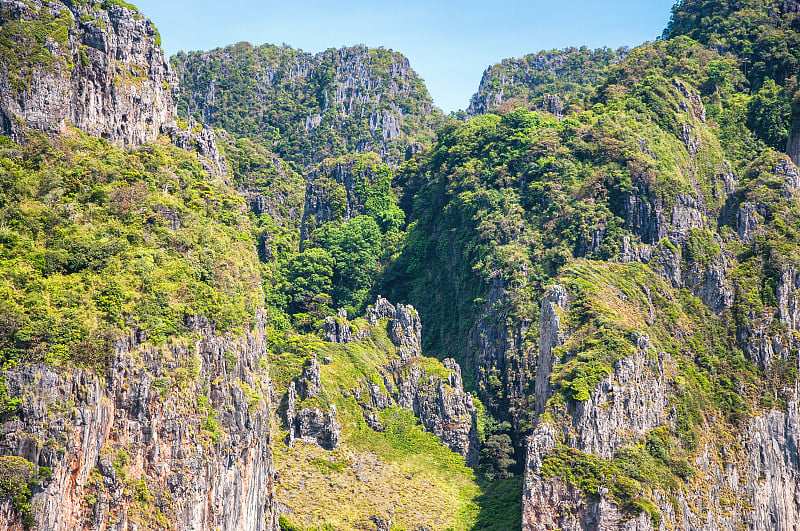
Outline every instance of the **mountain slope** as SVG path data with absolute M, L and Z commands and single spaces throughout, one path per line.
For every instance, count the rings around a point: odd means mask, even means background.
M 246 136 L 276 151 L 281 157 L 306 165 L 348 153 L 372 151 L 379 153 L 384 161 L 397 163 L 404 159 L 406 149 L 416 142 L 429 143 L 434 130 L 444 121 L 441 112 L 435 108 L 424 84 L 401 54 L 383 48 L 371 49 L 361 46 L 329 50 L 314 55 L 284 46 L 264 45 L 256 48 L 246 42 L 230 47 L 175 56 L 171 61 L 180 79 L 181 91 L 180 116 L 192 116 L 199 122 L 223 128 L 238 136 Z
M 477 92 L 471 99 L 467 112 L 472 115 L 479 115 L 504 105 L 510 110 L 517 106 L 544 111 L 559 115 L 569 111 L 569 105 L 583 101 L 602 80 L 609 67 L 619 63 L 626 55 L 626 49 L 613 50 L 607 49 L 590 50 L 584 47 L 540 52 L 517 59 L 507 59 L 490 67 L 484 72 Z

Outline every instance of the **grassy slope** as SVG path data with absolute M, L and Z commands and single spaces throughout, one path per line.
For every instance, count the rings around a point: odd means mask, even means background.
M 292 449 L 287 447 L 284 428 L 276 425 L 275 460 L 280 478 L 276 488 L 278 500 L 295 510 L 288 518 L 292 523 L 312 528 L 330 525 L 337 529 L 352 529 L 376 515 L 392 521 L 397 529 L 410 529 L 424 521 L 434 529 L 470 529 L 474 524 L 480 509 L 476 502 L 481 492 L 473 471 L 465 466 L 463 458 L 446 448 L 437 438 L 423 430 L 409 409 L 391 408 L 379 413 L 386 430 L 382 432 L 373 431 L 364 421 L 362 411 L 352 391 L 357 387 L 366 396 L 368 383 L 377 383 L 384 388 L 378 371 L 396 357 L 395 350 L 382 327 L 374 327 L 370 338 L 345 345 L 325 343 L 308 336 L 285 337 L 276 333 L 272 337 L 272 351 L 277 355 L 270 361 L 276 390 L 283 395 L 291 380 L 299 375 L 308 356 L 314 354 L 320 359 L 330 356 L 332 364 L 320 366 L 324 391 L 316 398 L 307 400 L 298 406 L 319 407 L 326 411 L 330 403 L 336 405 L 337 419 L 343 429 L 341 446 L 331 453 L 316 446 L 297 441 Z M 436 377 L 447 372 L 439 362 L 431 359 L 419 359 L 414 362 Z

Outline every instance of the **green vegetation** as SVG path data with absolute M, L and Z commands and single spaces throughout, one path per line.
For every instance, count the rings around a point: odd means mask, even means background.
M 147 145 L 128 152 L 77 132 L 55 143 L 33 135 L 23 147 L 5 141 L 0 148 L 0 223 L 2 296 L 0 300 L 0 350 L 4 364 L 21 360 L 99 366 L 104 364 L 114 337 L 133 327 L 144 330 L 151 342 L 162 343 L 170 336 L 187 333 L 184 322 L 189 315 L 206 315 L 219 331 L 249 329 L 259 305 L 259 270 L 249 242 L 250 225 L 240 209 L 241 199 L 223 183 L 209 180 L 195 156 L 166 144 Z M 169 224 L 168 217 L 178 216 L 179 226 Z
M 583 102 L 591 95 L 595 87 L 603 81 L 608 69 L 623 59 L 628 51 L 624 49 L 613 50 L 606 48 L 591 50 L 585 47 L 546 51 L 530 54 L 518 59 L 506 59 L 492 66 L 484 73 L 478 93 L 471 102 L 469 111 L 474 114 L 482 114 L 492 110 L 509 111 L 517 107 L 542 109 L 544 95 L 558 95 L 565 107 L 564 112 L 568 114 L 583 106 Z M 492 99 L 502 91 L 503 101 L 498 109 L 493 109 Z
M 669 38 L 686 35 L 709 47 L 723 50 L 737 61 L 737 71 L 741 71 L 749 82 L 749 92 L 755 96 L 748 109 L 748 125 L 756 136 L 775 149 L 782 150 L 786 148 L 792 103 L 799 87 L 797 81 L 798 65 L 800 61 L 800 35 L 798 31 L 800 16 L 792 3 L 769 0 L 739 0 L 721 3 L 713 0 L 686 0 L 676 4 L 672 11 L 672 18 L 663 36 Z
M 287 46 L 238 44 L 206 53 L 182 53 L 171 60 L 181 79 L 179 128 L 199 134 L 210 122 L 230 172 L 225 178 L 209 176 L 195 156 L 162 140 L 133 149 L 122 149 L 72 130 L 59 139 L 30 134 L 20 145 L 0 137 L 0 365 L 5 371 L 22 362 L 104 371 L 116 340 L 134 333 L 167 358 L 169 347 L 191 341 L 193 316 L 207 317 L 216 333 L 238 336 L 254 327 L 257 309 L 265 307 L 268 368 L 275 391 L 281 397 L 313 356 L 332 361 L 322 366 L 323 391 L 298 407 L 335 408 L 343 430 L 340 448 L 330 452 L 299 442 L 288 448 L 275 415 L 274 458 L 279 471 L 278 497 L 295 511 L 279 519 L 280 529 L 309 531 L 363 526 L 371 516 L 392 514 L 395 531 L 430 522 L 437 529 L 512 529 L 520 526 L 523 451 L 537 418 L 558 428 L 558 445 L 543 457 L 542 477 L 561 481 L 596 501 L 603 491 L 628 515 L 647 513 L 656 527 L 664 517 L 664 503 L 690 487 L 704 493 L 702 473 L 693 466 L 700 451 L 741 452 L 739 434 L 751 416 L 786 406 L 798 376 L 797 353 L 771 348 L 769 361 L 747 334 L 793 345 L 796 333 L 786 315 L 800 264 L 800 210 L 792 164 L 780 151 L 800 122 L 798 15 L 795 2 L 685 0 L 677 3 L 663 39 L 628 50 L 566 49 L 506 60 L 487 71 L 467 122 L 442 117 L 421 82 L 398 52 L 360 46 L 311 55 Z M 391 406 L 377 414 L 384 431 L 370 429 L 364 418 L 371 384 L 388 393 L 383 375 L 420 369 L 424 386 L 436 387 L 449 371 L 431 356 L 400 364 L 383 325 L 369 328 L 361 316 L 378 293 L 418 308 L 424 327 L 424 353 L 460 362 L 467 389 L 479 395 L 480 470 L 474 471 L 418 423 L 411 410 Z M 669 396 L 669 425 L 627 437 L 609 459 L 579 452 L 570 436 L 571 421 L 620 363 L 640 351 L 648 370 L 658 371 Z M 55 16 L 45 7 L 29 20 L 5 21 L 0 28 L 0 54 L 14 92 L 27 91 L 36 68 L 69 74 L 74 60 L 91 67 L 86 49 L 65 53 L 74 22 L 67 11 Z M 197 438 L 207 451 L 225 441 L 224 415 L 211 405 L 211 382 L 201 379 L 201 360 L 187 355 L 151 380 L 158 400 L 192 390 L 186 406 L 197 418 Z M 555 283 L 567 290 L 568 306 L 557 311 L 563 339 L 553 351 L 552 396 L 538 418 L 533 401 L 541 299 Z M 132 521 L 143 527 L 168 527 L 157 485 L 133 474 L 127 447 L 104 450 L 124 486 Z M 14 457 L 0 457 L 0 494 L 29 525 L 35 480 L 49 481 L 54 471 Z M 367 338 L 341 346 L 321 341 L 322 320 L 346 308 L 353 332 L 367 331 Z M 18 416 L 22 404 L 0 375 L 0 421 Z M 252 412 L 263 405 L 260 387 L 229 376 Z M 147 74 L 138 68 L 120 71 L 116 82 L 137 86 Z M 84 501 L 92 507 L 103 482 L 96 470 L 90 477 Z M 565 105 L 558 116 L 528 110 L 547 108 L 546 95 L 558 95 Z M 234 373 L 240 361 L 234 352 L 223 352 L 224 371 Z M 103 0 L 99 9 L 136 8 L 121 0 Z M 101 19 L 85 13 L 79 23 L 101 25 Z M 741 237 L 745 213 L 752 235 Z M 503 104 L 489 108 L 501 90 Z
M 63 11 L 57 18 L 51 14 L 49 8 L 45 6 L 39 12 L 32 10 L 34 18 L 26 19 L 9 18 L 6 14 L 0 12 L 0 59 L 8 71 L 8 78 L 11 88 L 18 93 L 22 93 L 29 87 L 35 69 L 40 68 L 68 75 L 73 66 L 67 45 L 69 34 L 74 25 L 72 17 L 68 11 Z M 46 45 L 48 38 L 59 44 L 55 56 Z
M 480 510 L 476 500 L 481 490 L 472 471 L 464 465 L 464 459 L 444 446 L 439 439 L 424 430 L 411 410 L 394 407 L 379 412 L 379 420 L 385 429 L 380 433 L 366 425 L 363 409 L 369 401 L 368 384 L 378 383 L 386 394 L 380 375 L 397 355 L 382 325 L 370 329 L 371 335 L 362 341 L 340 345 L 321 342 L 312 336 L 288 334 L 284 339 L 273 338 L 276 354 L 271 360 L 272 377 L 277 390 L 284 392 L 289 382 L 300 375 L 307 356 L 331 357 L 331 364 L 321 366 L 322 392 L 319 396 L 298 406 L 315 406 L 325 410 L 334 403 L 343 432 L 341 444 L 335 451 L 327 452 L 316 446 L 296 441 L 292 449 L 277 442 L 274 456 L 280 479 L 276 486 L 278 498 L 295 510 L 281 525 L 286 529 L 325 529 L 325 524 L 339 530 L 355 528 L 372 516 L 386 514 L 391 508 L 393 524 L 400 528 L 413 528 L 414 522 L 438 520 L 434 529 L 471 529 Z M 431 359 L 414 359 L 412 364 L 437 369 L 423 375 L 423 381 L 435 381 L 447 373 L 441 363 Z M 362 321 L 355 321 L 354 326 L 368 326 Z M 361 398 L 357 400 L 354 391 L 358 387 Z M 306 488 L 297 488 L 302 482 Z
M 436 110 L 422 81 L 407 65 L 407 60 L 398 53 L 383 48 L 371 49 L 360 46 L 340 50 L 330 49 L 316 56 L 285 46 L 264 45 L 257 47 L 245 42 L 207 52 L 181 53 L 171 59 L 180 76 L 182 92 L 179 108 L 180 117 L 187 117 L 190 109 L 198 123 L 206 116 L 215 127 L 221 127 L 238 136 L 246 137 L 272 149 L 282 158 L 306 165 L 350 153 L 373 150 L 381 153 L 384 160 L 398 162 L 404 157 L 406 147 L 415 141 L 429 143 L 435 130 L 445 118 Z M 369 69 L 369 79 L 352 79 L 367 101 L 358 100 L 351 89 L 343 89 L 348 74 L 342 66 L 357 63 Z M 383 118 L 386 113 L 396 114 L 395 109 L 399 109 L 397 129 Z M 207 100 L 209 84 L 213 78 L 215 90 L 213 101 Z M 337 88 L 345 91 L 344 102 L 337 95 Z
M 26 529 L 30 528 L 34 522 L 30 499 L 32 492 L 38 485 L 34 471 L 34 465 L 23 458 L 14 456 L 0 456 L 0 499 L 10 502 L 16 514 Z

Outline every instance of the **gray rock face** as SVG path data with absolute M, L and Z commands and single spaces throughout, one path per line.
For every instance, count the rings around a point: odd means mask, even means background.
M 318 408 L 304 408 L 297 413 L 294 426 L 296 437 L 306 442 L 313 443 L 327 450 L 333 450 L 338 446 L 341 435 L 341 428 L 336 419 L 336 411 L 335 406 L 331 405 L 329 411 L 326 415 Z
M 568 309 L 567 294 L 563 287 L 555 284 L 548 292 L 542 302 L 539 326 L 540 336 L 535 388 L 535 410 L 537 415 L 541 413 L 551 395 L 550 376 L 554 363 L 552 356 L 552 350 L 563 343 L 565 339 L 564 333 L 560 326 L 560 314 Z
M 630 237 L 625 236 L 623 239 L 617 260 L 622 263 L 640 262 L 645 263 L 649 262 L 652 257 L 652 251 L 650 246 L 646 244 L 632 245 Z
M 412 357 L 421 355 L 421 321 L 415 309 L 411 305 L 405 306 L 398 303 L 394 319 L 390 320 L 388 327 L 389 336 L 392 341 L 398 348 L 401 360 L 406 361 Z
M 660 199 L 646 200 L 647 192 L 643 191 L 641 195 L 632 195 L 627 197 L 623 205 L 623 212 L 627 227 L 644 243 L 652 245 L 657 243 L 667 236 L 667 230 L 668 224 L 663 211 L 663 203 Z
M 24 398 L 19 417 L 4 423 L 0 444 L 7 454 L 21 455 L 38 466 L 52 467 L 53 475 L 32 498 L 37 530 L 109 529 L 119 531 L 158 527 L 134 512 L 129 485 L 120 472 L 147 485 L 152 504 L 177 529 L 272 530 L 273 470 L 270 442 L 270 380 L 258 362 L 267 356 L 267 344 L 260 328 L 245 337 L 235 339 L 216 336 L 207 330 L 192 346 L 171 346 L 167 354 L 138 346 L 137 334 L 118 342 L 105 378 L 80 368 L 60 374 L 43 365 L 25 366 L 5 373 L 9 395 Z M 4 510 L 0 522 L 14 521 Z M 230 366 L 228 353 L 236 356 L 235 366 Z
M 683 280 L 681 264 L 681 257 L 677 248 L 673 245 L 661 245 L 657 250 L 654 257 L 655 263 L 655 270 L 661 277 L 669 282 L 675 288 L 683 288 Z
M 800 121 L 795 117 L 787 143 L 787 150 L 786 152 L 794 163 L 796 165 L 800 166 Z
M 227 168 L 225 160 L 218 149 L 215 132 L 205 124 L 200 131 L 196 133 L 194 120 L 190 119 L 187 130 L 181 129 L 173 119 L 162 127 L 163 132 L 170 137 L 174 145 L 191 152 L 196 152 L 207 173 L 214 176 L 222 177 L 227 175 Z
M 735 226 L 738 237 L 745 243 L 751 243 L 755 240 L 755 236 L 763 222 L 768 210 L 763 205 L 752 202 L 742 202 L 736 214 Z
M 797 193 L 800 189 L 800 171 L 796 165 L 788 158 L 784 157 L 776 166 L 773 171 L 776 176 L 784 180 L 784 184 L 782 187 L 784 197 L 789 198 L 796 197 Z
M 798 400 L 799 391 L 796 386 L 793 400 L 789 403 L 787 412 L 774 410 L 765 415 L 751 420 L 748 432 L 750 436 L 746 445 L 748 470 L 744 473 L 747 479 L 743 490 L 752 502 L 753 510 L 747 517 L 749 529 L 758 529 L 793 530 L 800 529 L 800 462 L 797 457 L 800 447 L 800 404 Z
M 347 312 L 343 309 L 339 309 L 337 317 L 330 316 L 325 318 L 324 327 L 325 340 L 332 343 L 348 343 L 361 338 L 354 338 L 351 329 L 350 324 L 347 320 Z
M 718 315 L 733 306 L 734 298 L 734 289 L 727 276 L 731 266 L 725 255 L 721 254 L 704 266 L 695 262 L 689 264 L 684 277 L 686 286 L 708 306 L 711 311 Z
M 373 326 L 377 325 L 380 319 L 387 318 L 387 331 L 390 339 L 397 348 L 402 361 L 406 361 L 421 354 L 421 339 L 422 327 L 420 318 L 413 306 L 400 304 L 395 307 L 387 300 L 379 296 L 375 305 L 367 310 L 367 320 Z
M 575 447 L 586 453 L 591 453 L 604 458 L 611 458 L 616 450 L 639 439 L 649 431 L 665 422 L 665 411 L 669 406 L 665 370 L 673 364 L 668 354 L 662 354 L 660 361 L 649 358 L 642 349 L 630 358 L 621 359 L 615 364 L 613 374 L 602 380 L 592 392 L 589 400 L 577 404 L 573 416 L 572 426 L 575 434 Z
M 737 328 L 737 340 L 741 345 L 746 356 L 752 361 L 763 367 L 770 367 L 776 359 L 787 360 L 800 348 L 800 342 L 797 337 L 797 332 L 800 332 L 800 274 L 795 266 L 784 266 L 781 270 L 780 279 L 775 292 L 778 310 L 777 315 L 769 314 L 749 314 L 747 322 Z M 780 327 L 775 326 L 776 318 L 784 326 Z
M 136 145 L 153 141 L 175 112 L 177 83 L 161 50 L 156 43 L 157 31 L 151 22 L 137 13 L 119 5 L 111 5 L 105 10 L 96 2 L 84 3 L 55 1 L 46 3 L 39 0 L 24 3 L 12 0 L 0 0 L 0 22 L 39 19 L 38 11 L 48 11 L 55 17 L 65 17 L 66 40 L 48 38 L 45 44 L 54 58 L 49 65 L 30 63 L 22 65 L 22 73 L 7 64 L 0 65 L 0 124 L 3 133 L 18 141 L 23 139 L 23 131 L 27 128 L 47 133 L 62 133 L 69 123 L 93 136 L 102 137 L 116 143 Z M 21 85 L 15 80 L 20 76 L 29 76 L 29 82 Z
M 691 89 L 682 81 L 677 78 L 673 80 L 673 84 L 681 91 L 685 99 L 678 104 L 681 105 L 681 110 L 690 112 L 702 123 L 706 123 L 706 110 L 699 95 L 695 91 Z
M 562 50 L 545 51 L 514 59 L 507 59 L 488 68 L 483 74 L 477 93 L 472 96 L 467 112 L 471 115 L 484 114 L 507 101 L 513 99 L 524 105 L 532 105 L 539 109 L 559 115 L 552 106 L 552 100 L 546 97 L 570 96 L 567 94 L 543 94 L 543 91 L 557 91 L 559 82 L 562 86 L 579 85 L 596 86 L 601 80 L 604 72 L 609 66 L 617 64 L 625 58 L 627 51 L 623 49 L 614 50 L 602 49 L 596 50 L 569 48 Z M 592 64 L 592 68 L 576 66 Z M 536 104 L 543 99 L 540 106 Z
M 559 441 L 572 448 L 604 458 L 611 458 L 617 449 L 641 439 L 649 430 L 675 422 L 670 400 L 675 363 L 668 354 L 653 355 L 647 335 L 636 336 L 637 351 L 630 357 L 617 361 L 613 373 L 599 383 L 587 401 L 578 403 L 568 413 L 569 423 L 558 428 L 548 421 L 539 424 L 528 440 L 522 506 L 522 530 L 561 529 L 615 529 L 652 530 L 654 525 L 645 513 L 635 518 L 620 511 L 601 486 L 599 500 L 587 499 L 578 488 L 567 485 L 559 478 L 541 476 L 543 459 Z M 737 441 L 727 440 L 706 442 L 693 464 L 702 482 L 686 481 L 679 495 L 672 499 L 657 493 L 652 496 L 667 528 L 731 531 L 735 530 L 798 529 L 800 514 L 800 462 L 797 451 L 800 440 L 800 384 L 796 384 L 792 398 L 788 401 L 786 411 L 774 410 L 755 416 Z M 564 335 L 555 316 L 564 298 L 551 290 L 543 303 L 540 347 L 544 353 Z M 775 355 L 786 359 L 789 349 L 783 346 L 780 337 L 770 337 L 763 328 L 752 326 L 749 344 L 759 348 L 749 355 L 766 366 Z M 780 317 L 787 326 L 794 327 L 795 292 L 800 284 L 800 276 L 790 267 L 782 271 L 778 292 L 781 308 Z M 724 500 L 737 500 L 733 506 Z
M 795 267 L 787 266 L 781 270 L 781 277 L 776 291 L 779 313 L 779 320 L 787 325 L 791 331 L 800 331 L 800 289 L 800 272 Z
M 563 112 L 564 106 L 560 99 L 558 95 L 544 94 L 542 105 L 545 111 L 550 113 L 554 115 L 558 118 L 563 118 Z
M 302 400 L 318 396 L 322 390 L 322 385 L 320 373 L 320 366 L 316 358 L 312 358 L 309 365 L 304 368 L 299 380 L 299 391 Z
M 704 228 L 705 209 L 702 203 L 690 195 L 686 194 L 678 194 L 672 214 L 672 221 L 670 229 L 670 239 L 675 243 L 684 244 L 690 228 Z
M 328 50 L 314 55 L 290 48 L 268 45 L 253 47 L 245 42 L 212 51 L 178 54 L 173 63 L 181 79 L 181 96 L 189 114 L 214 127 L 221 127 L 239 135 L 253 132 L 241 128 L 241 121 L 230 119 L 231 109 L 223 94 L 234 86 L 243 90 L 238 76 L 243 69 L 249 72 L 252 82 L 244 88 L 245 96 L 236 102 L 241 110 L 258 117 L 258 130 L 278 130 L 284 139 L 317 147 L 302 154 L 303 163 L 310 165 L 347 153 L 376 152 L 385 162 L 398 163 L 412 140 L 406 132 L 418 126 L 429 128 L 428 122 L 441 120 L 427 91 L 405 57 L 393 51 L 356 46 Z M 288 97 L 305 103 L 309 112 L 287 121 L 287 114 L 278 102 Z

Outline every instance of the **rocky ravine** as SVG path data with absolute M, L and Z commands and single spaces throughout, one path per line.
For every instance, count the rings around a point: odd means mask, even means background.
M 270 441 L 270 381 L 263 364 L 267 351 L 262 324 L 244 338 L 218 337 L 203 320 L 189 319 L 199 339 L 161 349 L 139 344 L 145 337 L 135 333 L 126 341 L 118 341 L 106 375 L 80 369 L 62 373 L 42 365 L 22 366 L 5 374 L 9 396 L 23 399 L 19 416 L 4 423 L 0 445 L 3 454 L 23 457 L 41 469 L 48 466 L 53 472 L 31 499 L 36 530 L 124 530 L 173 527 L 177 529 L 269 530 L 273 528 L 272 504 L 273 472 Z M 8 503 L 0 507 L 0 530 L 18 531 L 24 525 Z

